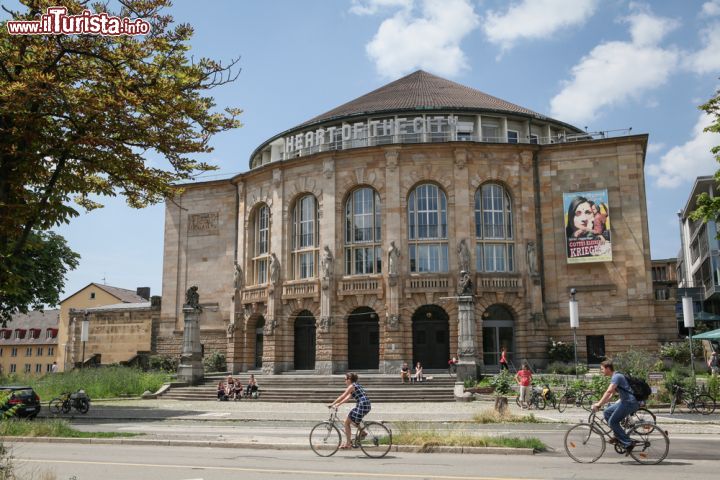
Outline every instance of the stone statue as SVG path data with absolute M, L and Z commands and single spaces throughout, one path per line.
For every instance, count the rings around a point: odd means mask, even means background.
M 400 253 L 399 249 L 395 245 L 395 241 L 390 241 L 390 247 L 388 251 L 388 273 L 391 275 L 397 275 L 398 272 Z
M 470 273 L 464 270 L 461 274 L 461 279 L 459 283 L 459 294 L 462 296 L 472 296 L 474 292 L 473 291 L 473 283 L 471 279 Z
M 263 332 L 265 336 L 272 336 L 274 333 L 274 331 L 277 326 L 277 321 L 274 319 L 273 319 L 265 324 Z
M 318 323 L 318 328 L 320 333 L 328 333 L 332 324 L 332 320 L 331 317 L 326 316 L 322 317 L 321 317 Z
M 186 293 L 185 302 L 185 306 L 193 308 L 199 310 L 200 308 L 199 304 L 199 300 L 198 287 L 196 286 L 191 286 Z
M 275 253 L 271 253 L 271 257 L 269 265 L 270 278 L 270 282 L 274 287 L 278 283 L 280 275 L 280 264 L 277 258 Z
M 392 314 L 388 315 L 387 320 L 388 329 L 393 330 L 397 330 L 399 326 L 399 315 L 397 314 Z
M 527 244 L 527 257 L 528 271 L 531 276 L 538 276 L 536 247 L 535 242 L 529 241 Z
M 466 239 L 461 239 L 458 245 L 457 249 L 459 265 L 461 272 L 470 272 L 470 252 L 466 243 Z
M 333 256 L 330 250 L 328 245 L 324 245 L 324 250 L 322 256 L 320 260 L 321 276 L 322 279 L 330 279 L 333 269 Z
M 236 262 L 235 261 L 234 278 L 234 288 L 237 290 L 241 290 L 243 287 L 243 274 L 241 266 Z
M 231 321 L 231 322 L 228 323 L 227 330 L 227 335 L 228 337 L 232 337 L 234 332 L 236 328 L 235 323 Z

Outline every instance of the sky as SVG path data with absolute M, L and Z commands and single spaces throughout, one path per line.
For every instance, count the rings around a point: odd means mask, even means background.
M 675 258 L 680 247 L 677 212 L 684 207 L 696 176 L 713 174 L 718 167 L 709 150 L 720 143 L 720 135 L 701 132 L 709 120 L 698 108 L 720 88 L 720 0 L 632 2 L 621 0 L 261 0 L 194 2 L 177 0 L 170 12 L 178 22 L 189 23 L 195 28 L 191 55 L 225 61 L 240 57 L 238 80 L 211 92 L 219 107 L 241 107 L 244 127 L 212 137 L 213 152 L 198 157 L 220 167 L 211 178 L 225 178 L 248 170 L 249 156 L 258 145 L 276 134 L 419 69 L 462 84 L 593 132 L 632 128 L 632 134 L 650 134 L 645 170 L 652 259 Z M 106 200 L 106 208 L 85 214 L 57 230 L 82 257 L 78 268 L 68 275 L 63 299 L 93 281 L 130 289 L 148 285 L 155 296 L 161 294 L 164 215 L 164 204 L 134 211 L 120 198 Z

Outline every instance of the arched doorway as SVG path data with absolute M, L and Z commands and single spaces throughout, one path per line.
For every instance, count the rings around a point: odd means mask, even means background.
M 368 307 L 359 307 L 351 312 L 348 318 L 348 368 L 351 370 L 373 370 L 379 368 L 379 328 L 378 317 L 375 311 Z
M 484 365 L 491 368 L 495 367 L 499 368 L 499 360 L 502 347 L 507 348 L 507 357 L 509 362 L 513 362 L 515 346 L 514 341 L 514 317 L 508 308 L 502 305 L 496 305 L 489 306 L 482 315 L 483 321 L 483 357 Z
M 433 305 L 426 305 L 417 309 L 412 318 L 413 352 L 413 364 L 420 362 L 424 369 L 446 369 L 449 356 L 449 321 L 447 313 L 440 307 Z
M 264 330 L 265 320 L 263 316 L 260 316 L 257 321 L 255 331 L 255 340 L 254 363 L 254 369 L 261 369 L 262 367 L 263 346 L 264 336 Z
M 294 366 L 295 370 L 315 370 L 316 333 L 315 319 L 311 312 L 304 310 L 297 315 L 294 326 Z

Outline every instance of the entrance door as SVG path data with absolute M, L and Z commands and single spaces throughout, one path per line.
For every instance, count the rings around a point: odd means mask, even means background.
M 447 313 L 440 307 L 433 305 L 426 305 L 418 309 L 413 316 L 412 321 L 413 345 L 413 365 L 420 361 L 424 369 L 447 369 L 447 364 L 449 357 L 449 326 Z
M 483 323 L 483 360 L 485 367 L 499 368 L 499 361 L 502 347 L 507 348 L 507 356 L 509 363 L 514 364 L 513 353 L 514 355 L 514 324 L 512 313 L 506 308 L 501 305 L 492 305 L 487 309 Z
M 360 307 L 352 312 L 348 319 L 348 368 L 351 370 L 372 370 L 379 369 L 379 325 L 376 312 L 368 307 Z
M 258 320 L 256 325 L 255 336 L 255 345 L 254 368 L 257 369 L 261 369 L 262 367 L 263 346 L 264 334 L 264 328 L 265 322 L 264 317 L 261 316 Z
M 315 370 L 315 364 L 316 334 L 315 320 L 314 316 L 308 311 L 303 311 L 296 317 L 294 331 L 295 338 L 294 361 L 294 366 L 295 370 Z
M 606 359 L 605 352 L 605 344 L 604 335 L 599 335 L 595 336 L 586 336 L 587 360 L 588 364 L 598 364 Z

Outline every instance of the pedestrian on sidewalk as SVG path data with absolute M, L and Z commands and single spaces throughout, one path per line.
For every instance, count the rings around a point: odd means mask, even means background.
M 506 347 L 502 346 L 501 352 L 500 361 L 499 360 L 501 370 L 509 370 L 508 366 L 507 355 L 507 351 Z
M 530 392 L 532 380 L 532 374 L 529 368 L 528 363 L 523 363 L 521 370 L 516 373 L 515 378 L 516 382 L 520 385 L 520 394 L 519 392 L 521 408 L 530 408 L 529 402 Z

